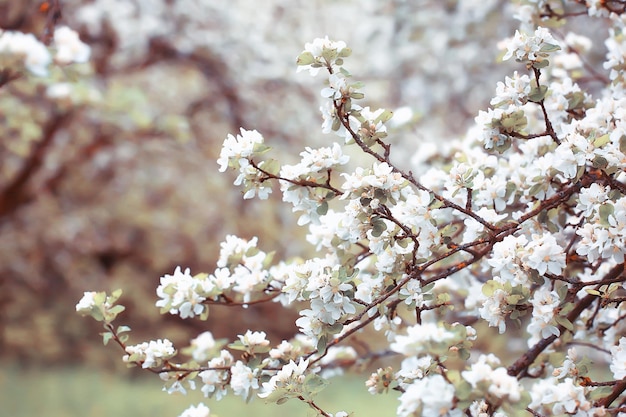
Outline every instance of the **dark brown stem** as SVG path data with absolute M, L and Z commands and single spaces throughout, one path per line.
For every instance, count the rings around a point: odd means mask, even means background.
M 285 181 L 295 185 L 306 187 L 315 188 L 322 188 L 327 189 L 338 195 L 342 194 L 341 190 L 334 187 L 330 184 L 330 170 L 327 171 L 328 177 L 324 183 L 320 183 L 312 181 L 304 180 L 295 180 L 281 177 L 273 174 L 263 169 L 253 160 L 249 159 L 250 164 L 257 170 L 267 177 L 263 180 L 267 180 L 272 179 Z
M 508 374 L 512 376 L 519 376 L 528 369 L 528 368 L 545 349 L 557 339 L 556 334 L 541 340 L 532 347 L 529 351 L 524 354 L 513 364 L 508 369 Z M 580 315 L 586 309 L 598 298 L 596 295 L 588 294 L 577 303 L 567 316 L 568 320 L 573 323 Z M 621 275 L 624 271 L 624 264 L 618 264 L 604 276 L 605 281 L 612 280 Z M 560 325 L 558 327 L 560 335 L 567 329 Z M 621 392 L 626 388 L 626 382 Z M 610 402 L 603 405 L 608 406 Z
M 58 22 L 62 16 L 62 9 L 61 5 L 60 0 L 50 0 L 44 3 L 47 5 L 47 16 L 43 34 L 42 37 L 43 44 L 50 45 L 56 26 Z
M 545 100 L 543 97 L 538 103 L 542 110 L 546 127 L 546 133 L 551 136 L 554 141 L 558 144 L 560 144 L 560 140 L 558 138 L 550 120 L 548 116 L 547 111 L 544 104 Z M 540 88 L 540 80 L 539 82 L 540 74 L 540 70 L 534 67 L 533 68 L 534 75 L 537 84 L 537 88 Z
M 484 226 L 490 231 L 496 230 L 496 227 L 471 211 L 464 208 L 436 193 L 432 190 L 424 186 L 416 180 L 410 172 L 406 173 L 399 169 L 389 161 L 388 154 L 381 155 L 373 150 L 363 142 L 357 133 L 350 127 L 349 118 L 349 114 L 344 113 L 341 102 L 334 101 L 334 106 L 344 128 L 348 131 L 355 142 L 364 152 L 372 156 L 381 163 L 386 163 L 392 168 L 393 172 L 399 173 L 402 177 L 419 189 L 431 193 L 435 199 L 443 203 L 445 207 L 454 209 L 472 218 Z
M 608 396 L 601 399 L 595 402 L 594 406 L 599 407 L 607 407 L 621 395 L 626 389 L 626 380 L 622 380 L 615 385 L 612 391 Z
M 40 141 L 36 144 L 33 152 L 25 161 L 21 169 L 5 189 L 0 191 L 0 218 L 8 215 L 12 213 L 22 205 L 28 201 L 30 196 L 27 195 L 27 183 L 36 173 L 41 168 L 47 149 L 51 144 L 56 134 L 71 117 L 71 113 L 65 113 L 63 114 L 53 114 L 46 125 L 42 128 L 43 136 Z
M 326 417 L 330 417 L 330 415 L 323 410 L 318 406 L 311 400 L 306 399 L 302 396 L 298 396 L 297 398 L 302 401 L 306 403 L 312 408 L 317 411 L 318 415 L 320 415 Z

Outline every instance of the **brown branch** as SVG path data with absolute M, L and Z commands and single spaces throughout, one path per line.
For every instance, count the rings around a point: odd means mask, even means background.
M 43 163 L 43 159 L 46 151 L 52 142 L 57 132 L 71 117 L 71 112 L 61 114 L 53 114 L 49 121 L 43 128 L 43 137 L 37 144 L 33 152 L 26 160 L 21 169 L 12 181 L 4 189 L 0 191 L 0 218 L 4 217 L 11 214 L 23 204 L 29 200 L 26 190 L 26 185 L 30 179 L 39 170 Z
M 544 118 L 544 120 L 546 127 L 546 131 L 558 145 L 560 142 L 549 118 L 545 106 L 545 98 L 542 98 L 538 103 L 541 107 Z M 541 73 L 539 69 L 533 67 L 534 76 L 537 84 L 537 88 L 540 88 L 540 82 L 539 78 Z
M 17 72 L 12 72 L 11 69 L 7 68 L 0 71 L 0 88 L 1 88 L 5 85 L 21 77 L 22 75 L 21 73 Z
M 281 295 L 281 292 L 278 292 L 266 298 L 263 298 L 246 302 L 241 301 L 234 301 L 229 298 L 223 294 L 220 296 L 226 301 L 225 303 L 218 300 L 206 300 L 201 304 L 210 305 L 217 305 L 229 307 L 235 307 L 248 306 L 270 302 L 277 297 Z
M 304 187 L 317 188 L 322 188 L 327 189 L 331 191 L 336 195 L 341 195 L 342 191 L 334 187 L 330 183 L 330 170 L 327 171 L 328 175 L 327 180 L 323 183 L 319 183 L 314 181 L 297 179 L 298 180 L 290 179 L 286 178 L 275 175 L 267 171 L 262 168 L 252 159 L 248 159 L 252 167 L 267 177 L 261 180 L 261 182 L 271 179 L 280 180 L 288 182 L 292 184 Z
M 513 364 L 508 369 L 508 374 L 512 376 L 520 376 L 535 360 L 544 350 L 558 338 L 555 334 L 549 337 L 541 340 L 532 347 L 529 351 L 525 353 Z M 567 316 L 567 320 L 573 323 L 578 318 L 582 312 L 588 308 L 598 297 L 589 293 L 577 303 Z M 610 281 L 621 275 L 624 271 L 624 263 L 617 265 L 606 274 L 604 279 Z M 561 325 L 557 326 L 561 335 L 566 329 Z M 608 406 L 614 399 L 602 405 Z M 626 387 L 626 381 L 623 387 L 621 393 Z
M 456 210 L 472 218 L 487 228 L 490 232 L 496 230 L 497 228 L 472 211 L 454 203 L 421 184 L 414 178 L 411 172 L 406 173 L 398 168 L 390 162 L 388 153 L 386 147 L 385 155 L 380 155 L 369 147 L 351 127 L 349 120 L 350 115 L 344 112 L 341 100 L 334 100 L 334 106 L 337 114 L 340 119 L 343 126 L 348 131 L 355 142 L 364 152 L 372 156 L 381 163 L 386 163 L 392 168 L 393 172 L 399 173 L 403 178 L 419 189 L 431 193 L 435 199 L 443 203 L 444 207 Z
M 600 407 L 607 407 L 621 395 L 626 389 L 626 380 L 622 380 L 617 383 L 614 387 L 612 391 L 608 396 L 596 401 L 593 406 Z
M 339 336 L 335 338 L 327 344 L 325 352 L 310 363 L 311 364 L 315 363 L 321 360 L 325 356 L 328 351 L 329 347 L 336 345 L 358 331 L 365 327 L 381 315 L 378 310 L 375 314 L 367 318 L 364 322 L 360 323 L 354 327 Z M 309 358 L 313 355 L 319 351 L 315 350 L 306 356 L 305 359 Z M 357 320 L 353 320 L 353 322 Z
M 61 19 L 62 15 L 62 8 L 59 0 L 48 0 L 40 5 L 40 10 L 47 12 L 46 21 L 42 38 L 43 44 L 50 45 L 52 38 L 54 34 L 57 23 Z

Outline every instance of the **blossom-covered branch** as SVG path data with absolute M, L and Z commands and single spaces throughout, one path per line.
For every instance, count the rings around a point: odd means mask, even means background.
M 307 45 L 296 61 L 299 70 L 326 77 L 321 92 L 322 131 L 343 139 L 316 150 L 307 146 L 294 166 L 278 163 L 260 131 L 243 129 L 225 139 L 218 161 L 220 172 L 236 171 L 235 185 L 243 188 L 243 198 L 267 199 L 276 185 L 298 216 L 297 225 L 308 227 L 306 239 L 314 249 L 314 256 L 275 261 L 272 253 L 258 249 L 258 238 L 225 237 L 214 272 L 192 274 L 181 268 L 161 278 L 156 306 L 165 314 L 207 319 L 214 304 L 246 307 L 254 303 L 273 302 L 299 311 L 297 335 L 272 346 L 265 333 L 250 330 L 233 341 L 217 341 L 206 331 L 179 352 L 165 339 L 128 346 L 111 324 L 116 297 L 86 293 L 76 310 L 105 322 L 105 338 L 114 339 L 125 351 L 124 361 L 159 373 L 171 392 L 193 388 L 200 379 L 204 395 L 220 399 L 230 392 L 248 400 L 255 396 L 280 404 L 290 399 L 300 400 L 320 415 L 331 416 L 314 398 L 333 371 L 391 357 L 400 358 L 371 374 L 365 385 L 376 395 L 392 389 L 400 392 L 397 416 L 453 416 L 555 415 L 604 416 L 626 389 L 622 379 L 626 375 L 623 290 L 626 229 L 626 114 L 621 109 L 626 102 L 623 48 L 623 18 L 603 1 L 587 8 L 590 17 L 598 16 L 597 8 L 614 12 L 604 68 L 610 70 L 610 82 L 596 99 L 564 71 L 552 71 L 552 62 L 568 50 L 545 26 L 519 31 L 503 42 L 503 61 L 512 58 L 520 64 L 518 70 L 498 84 L 488 110 L 479 112 L 474 125 L 443 164 L 421 171 L 403 170 L 392 158 L 391 111 L 360 105 L 364 88 L 344 66 L 351 53 L 345 42 L 320 37 Z M 606 383 L 590 383 L 590 359 L 577 351 L 590 344 L 599 346 L 588 354 L 614 376 Z M 550 2 L 534 1 L 519 8 L 532 21 L 554 12 Z M 516 360 L 492 347 L 493 339 L 517 346 Z M 386 346 L 377 350 L 355 336 L 369 331 Z M 349 146 L 364 154 L 357 164 L 350 160 Z M 552 15 L 563 21 L 571 12 Z

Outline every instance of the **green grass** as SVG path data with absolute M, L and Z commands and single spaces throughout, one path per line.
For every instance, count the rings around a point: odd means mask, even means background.
M 82 369 L 42 370 L 23 370 L 10 366 L 4 366 L 0 371 L 0 400 L 3 415 L 14 417 L 159 417 L 176 417 L 191 404 L 203 402 L 210 408 L 212 413 L 224 417 L 252 415 L 256 417 L 282 416 L 299 417 L 316 416 L 306 404 L 293 399 L 282 405 L 268 404 L 257 398 L 248 405 L 238 397 L 228 397 L 220 402 L 204 398 L 198 390 L 187 395 L 169 395 L 161 390 L 161 384 L 156 376 L 146 375 L 147 378 L 128 379 L 121 375 L 113 375 L 102 371 Z M 331 384 L 321 393 L 316 401 L 324 410 L 332 413 L 343 410 L 353 412 L 355 416 L 394 416 L 397 405 L 397 395 L 373 396 L 367 393 L 362 379 L 354 377 L 339 377 L 331 380 Z

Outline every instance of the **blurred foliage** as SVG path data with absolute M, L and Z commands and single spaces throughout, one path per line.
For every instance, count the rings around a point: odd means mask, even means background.
M 266 316 L 276 342 L 291 336 L 296 329 L 287 314 L 275 318 L 273 306 L 261 306 L 242 311 L 240 323 L 232 323 L 230 310 L 214 308 L 208 323 L 182 322 L 174 318 L 159 316 L 154 304 L 159 277 L 180 265 L 191 267 L 193 271 L 212 270 L 224 235 L 231 233 L 244 237 L 263 236 L 263 245 L 280 250 L 293 242 L 281 242 L 282 225 L 291 214 L 243 201 L 239 191 L 227 185 L 233 179 L 218 175 L 215 161 L 224 137 L 243 123 L 230 95 L 222 89 L 226 70 L 210 58 L 172 59 L 152 53 L 142 67 L 106 74 L 93 73 L 90 66 L 55 69 L 48 80 L 25 76 L 0 88 L 0 265 L 0 350 L 5 358 L 31 362 L 118 361 L 109 352 L 102 358 L 96 344 L 98 327 L 76 315 L 73 307 L 84 291 L 123 288 L 135 338 L 150 338 L 159 331 L 182 343 L 209 327 L 218 337 L 234 337 L 248 328 L 259 329 L 258 317 Z M 24 31 L 39 27 L 38 2 L 0 2 L 0 26 Z M 49 93 L 51 86 L 68 83 L 71 96 L 58 98 Z

